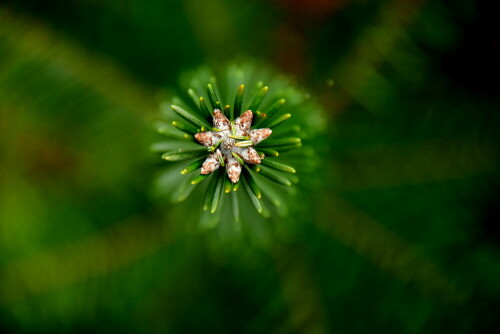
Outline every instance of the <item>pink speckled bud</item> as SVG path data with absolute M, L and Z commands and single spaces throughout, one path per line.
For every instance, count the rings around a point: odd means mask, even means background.
M 262 141 L 266 139 L 271 135 L 272 131 L 271 129 L 267 128 L 262 128 L 264 129 L 259 129 L 251 130 L 249 136 L 250 136 L 250 140 L 256 145 Z
M 247 136 L 251 126 L 253 115 L 252 111 L 248 110 L 243 114 L 235 120 L 236 130 L 236 135 L 243 136 Z
M 194 136 L 197 141 L 203 145 L 208 147 L 216 145 L 218 141 L 219 141 L 221 137 L 219 133 L 214 131 L 215 132 L 210 131 L 208 132 L 200 132 L 195 134 Z
M 241 155 L 245 162 L 253 164 L 260 164 L 261 162 L 261 157 L 260 157 L 255 149 L 251 147 L 250 147 L 243 150 L 242 149 Z
M 215 109 L 214 111 L 213 126 L 218 129 L 221 130 L 229 130 L 230 126 L 230 122 L 229 121 L 226 117 L 219 109 Z
M 204 162 L 201 169 L 201 174 L 209 174 L 213 172 L 219 168 L 220 167 L 219 156 L 221 156 L 221 153 L 218 149 L 217 151 L 210 154 Z
M 239 181 L 240 176 L 242 167 L 236 159 L 232 157 L 229 157 L 226 166 L 227 173 L 231 181 L 231 182 L 236 183 Z

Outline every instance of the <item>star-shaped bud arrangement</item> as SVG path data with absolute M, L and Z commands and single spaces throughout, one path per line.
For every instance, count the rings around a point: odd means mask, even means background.
M 234 86 L 233 94 L 229 91 L 233 104 L 223 104 L 214 78 L 210 78 L 204 87 L 200 84 L 201 80 L 197 77 L 187 91 L 188 102 L 180 98 L 174 98 L 171 104 L 163 108 L 164 120 L 168 120 L 170 124 L 162 122 L 158 132 L 167 137 L 167 141 L 156 143 L 152 149 L 162 153 L 162 158 L 170 162 L 189 161 L 184 165 L 172 165 L 184 175 L 194 175 L 181 180 L 169 171 L 164 173 L 162 189 L 168 189 L 171 199 L 177 202 L 185 200 L 192 194 L 205 193 L 201 205 L 203 209 L 221 217 L 224 208 L 228 208 L 235 221 L 239 221 L 241 209 L 246 212 L 248 206 L 252 206 L 266 218 L 272 214 L 286 215 L 289 198 L 294 192 L 291 186 L 298 181 L 295 169 L 282 161 L 305 164 L 304 155 L 294 154 L 294 150 L 303 146 L 299 136 L 303 134 L 301 127 L 304 118 L 296 120 L 295 124 L 289 121 L 291 114 L 286 110 L 303 110 L 302 115 L 311 115 L 311 110 L 300 106 L 306 94 L 290 88 L 282 79 L 270 80 L 276 83 L 279 92 L 285 92 L 292 101 L 292 106 L 286 106 L 284 96 L 269 94 L 270 89 L 261 82 L 251 84 L 249 90 L 254 92 L 250 99 L 244 99 L 245 88 L 243 84 Z M 227 72 L 227 78 L 241 78 L 241 71 L 236 70 Z M 245 196 L 238 196 L 242 189 Z M 199 198 L 196 194 L 189 198 Z
M 210 174 L 221 167 L 225 167 L 229 178 L 232 183 L 239 182 L 242 166 L 246 163 L 255 165 L 260 164 L 265 155 L 259 155 L 254 146 L 270 136 L 272 132 L 270 128 L 254 129 L 250 129 L 252 123 L 253 115 L 252 111 L 248 110 L 233 122 L 230 122 L 224 114 L 219 109 L 215 109 L 213 117 L 213 131 L 201 132 L 195 134 L 194 136 L 199 143 L 208 147 L 210 154 L 201 167 L 201 174 Z

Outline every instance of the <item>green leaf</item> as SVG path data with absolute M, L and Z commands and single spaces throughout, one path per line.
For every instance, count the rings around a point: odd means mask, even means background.
M 261 160 L 261 164 L 262 164 L 269 167 L 274 169 L 277 170 L 289 173 L 296 173 L 296 170 L 292 167 L 287 165 L 273 160 L 268 159 L 265 159 Z
M 281 99 L 280 99 L 273 104 L 265 111 L 268 116 L 269 114 L 269 116 L 276 113 L 279 109 L 281 109 L 284 104 L 285 104 L 286 100 L 283 98 Z
M 244 188 L 246 192 L 253 204 L 258 213 L 262 213 L 262 208 L 261 204 L 259 200 L 255 195 L 250 187 L 245 175 L 243 174 L 241 178 L 239 179 L 241 180 L 243 184 L 243 188 Z
M 189 88 L 188 91 L 188 93 L 192 100 L 195 106 L 199 106 L 198 103 L 198 99 L 196 95 L 194 90 L 191 88 Z M 199 110 L 201 113 L 201 108 Z
M 193 178 L 193 181 L 192 179 L 191 184 L 195 185 L 200 183 L 209 177 L 209 175 L 207 174 L 200 174 Z
M 169 161 L 179 161 L 191 159 L 196 158 L 207 155 L 207 152 L 205 148 L 201 148 L 201 149 L 190 150 L 184 151 L 186 150 L 178 150 L 170 152 L 165 153 L 162 155 L 162 159 Z
M 205 121 L 207 120 L 201 120 L 197 117 L 191 113 L 180 107 L 176 105 L 171 105 L 172 110 L 177 113 L 177 114 L 197 127 L 200 127 L 210 125 Z
M 194 135 L 189 134 L 185 133 L 183 136 L 185 140 L 187 140 L 191 141 L 195 143 L 198 143 L 196 139 L 195 140 Z
M 245 169 L 246 169 L 245 173 L 247 177 L 248 185 L 249 183 L 250 188 L 255 196 L 259 199 L 262 197 L 260 188 L 258 186 L 255 181 L 255 180 L 250 173 L 250 169 L 249 169 L 248 165 L 245 165 Z
M 266 169 L 267 168 L 260 167 L 259 169 L 255 168 L 254 171 L 256 171 L 260 174 L 277 183 L 283 185 L 287 186 L 291 186 L 292 182 L 286 178 L 276 174 Z
M 275 184 L 271 184 L 268 182 L 260 182 L 261 189 L 264 194 L 265 197 L 276 207 L 281 207 L 285 201 L 281 195 L 282 192 L 278 189 L 278 191 L 274 185 Z
M 208 84 L 207 87 L 207 93 L 211 104 L 213 109 L 217 109 L 222 110 L 222 107 L 219 99 L 212 84 Z
M 185 140 L 184 134 L 170 127 L 162 127 L 157 130 L 158 132 L 159 133 L 167 137 L 172 139 Z
M 241 140 L 248 140 L 251 138 L 248 136 L 233 135 L 229 135 L 229 137 L 234 139 Z
M 278 147 L 282 146 L 295 145 L 301 143 L 301 139 L 297 137 L 290 137 L 286 138 L 271 140 L 267 140 L 259 144 L 259 147 Z
M 225 167 L 224 157 L 221 155 L 219 155 L 217 156 L 221 167 Z
M 156 153 L 162 153 L 162 154 L 168 151 L 178 149 L 179 145 L 179 143 L 178 142 L 168 141 L 161 141 L 163 142 L 159 142 L 153 143 L 150 147 L 150 151 Z
M 277 157 L 279 156 L 279 152 L 274 150 L 265 148 L 261 148 L 259 147 L 258 151 L 259 155 L 264 154 L 266 156 L 273 157 Z
M 210 212 L 213 214 L 215 213 L 218 207 L 221 197 L 224 184 L 224 180 L 225 178 L 223 173 L 222 176 L 220 172 L 215 176 L 217 177 L 217 181 L 213 197 L 212 199 Z
M 237 160 L 240 165 L 244 166 L 245 164 L 244 160 L 243 159 L 239 154 L 235 152 L 231 152 L 232 156 Z
M 182 122 L 176 121 L 172 121 L 172 125 L 176 128 L 184 132 L 192 135 L 198 132 L 198 129 L 193 126 L 189 124 L 186 124 Z
M 288 114 L 284 114 L 266 123 L 265 122 L 265 127 L 272 128 L 274 128 L 280 125 L 290 118 L 291 116 L 291 114 L 287 113 Z
M 233 111 L 231 115 L 231 120 L 240 116 L 242 109 L 242 105 L 244 94 L 244 86 L 243 84 L 239 86 L 236 93 Z
M 173 196 L 174 201 L 177 202 L 181 202 L 185 200 L 191 193 L 194 190 L 195 186 L 188 180 L 186 180 L 182 182 L 182 183 L 176 190 L 174 195 Z
M 224 193 L 226 193 L 226 194 L 231 192 L 233 184 L 232 183 L 230 179 L 226 176 L 224 179 Z
M 206 159 L 207 158 L 203 157 L 199 159 L 186 166 L 181 172 L 181 174 L 185 175 L 201 167 Z
M 241 182 L 240 181 L 238 182 L 234 184 L 233 185 L 233 189 L 232 187 L 233 192 L 236 192 L 237 191 L 239 187 Z
M 280 152 L 285 152 L 297 149 L 301 147 L 302 147 L 302 143 L 300 141 L 299 143 L 287 145 L 280 146 L 274 147 L 274 148 Z
M 261 124 L 264 124 L 266 119 L 267 119 L 267 114 L 263 113 L 259 112 L 261 111 L 257 111 L 254 113 L 253 126 L 256 127 L 262 127 Z
M 248 109 L 254 112 L 258 109 L 263 100 L 267 94 L 269 89 L 267 86 L 265 86 L 260 89 L 260 90 L 256 95 L 252 101 Z
M 261 200 L 260 202 L 262 209 L 262 213 L 261 213 L 264 218 L 269 218 L 271 215 L 271 213 L 268 207 L 265 203 L 265 202 Z
M 207 210 L 212 207 L 211 206 L 213 200 L 214 194 L 215 189 L 217 184 L 217 173 L 212 173 L 211 176 L 205 195 L 204 200 L 203 210 Z
M 250 147 L 254 146 L 253 142 L 250 140 L 246 140 L 242 141 L 237 141 L 235 144 L 236 147 L 244 147 L 242 148 Z
M 202 113 L 206 120 L 207 119 L 211 119 L 213 114 L 213 108 L 211 112 L 208 108 L 204 98 L 200 96 L 199 101 L 199 106 Z
M 231 114 L 231 107 L 230 105 L 226 105 L 224 108 L 223 113 L 225 116 L 230 118 L 231 119 L 233 118 L 230 116 Z

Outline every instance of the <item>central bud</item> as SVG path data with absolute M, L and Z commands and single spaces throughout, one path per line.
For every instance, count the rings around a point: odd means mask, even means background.
M 235 147 L 236 141 L 236 140 L 230 137 L 231 133 L 230 131 L 222 131 L 224 132 L 222 136 L 223 141 L 221 145 L 221 148 L 226 151 L 230 151 Z M 228 152 L 229 154 L 231 153 L 229 152 Z
M 233 122 L 230 122 L 226 117 L 219 109 L 215 109 L 213 116 L 213 131 L 201 132 L 195 134 L 196 140 L 208 148 L 211 153 L 202 165 L 201 174 L 210 174 L 221 166 L 226 168 L 230 180 L 234 183 L 238 182 L 241 172 L 242 165 L 246 162 L 252 164 L 260 164 L 262 158 L 253 147 L 266 138 L 272 133 L 272 129 L 250 129 L 253 117 L 253 113 L 249 110 L 244 113 Z

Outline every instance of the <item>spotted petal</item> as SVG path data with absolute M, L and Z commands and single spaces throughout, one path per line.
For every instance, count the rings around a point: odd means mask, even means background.
M 251 130 L 249 136 L 250 136 L 250 140 L 256 145 L 262 141 L 266 139 L 271 135 L 272 131 L 272 130 L 268 128 L 264 128 L 262 129 L 257 129 Z
M 246 148 L 241 151 L 241 157 L 242 155 L 244 161 L 248 163 L 255 164 L 259 164 L 261 163 L 261 159 L 259 155 L 255 149 L 251 147 L 247 148 Z
M 216 145 L 219 140 L 221 139 L 221 135 L 217 132 L 213 131 L 209 131 L 207 132 L 201 132 L 197 133 L 194 135 L 195 139 L 203 145 L 208 147 Z
M 201 169 L 201 174 L 209 174 L 213 172 L 219 168 L 220 167 L 219 156 L 223 155 L 222 154 L 218 148 L 216 151 L 210 154 L 204 162 Z
M 251 110 L 248 110 L 235 120 L 236 130 L 236 135 L 241 136 L 247 136 L 251 126 L 252 122 L 253 114 Z
M 229 157 L 226 166 L 226 170 L 231 182 L 236 183 L 239 181 L 240 173 L 241 175 L 241 170 L 242 168 L 240 164 L 235 158 L 231 157 Z
M 226 117 L 219 109 L 215 109 L 214 111 L 213 120 L 213 126 L 218 129 L 223 130 L 229 130 L 230 126 L 230 122 L 229 121 Z

